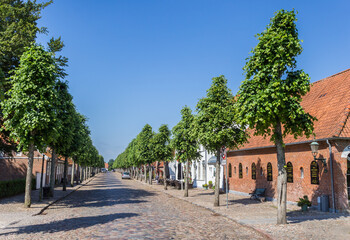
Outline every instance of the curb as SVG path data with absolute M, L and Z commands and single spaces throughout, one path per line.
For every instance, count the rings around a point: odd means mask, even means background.
M 183 201 L 185 201 L 194 205 L 208 210 L 213 213 L 217 214 L 230 220 L 243 227 L 245 227 L 257 232 L 265 237 L 270 240 L 273 240 L 273 238 L 269 235 L 266 233 L 247 224 L 241 223 L 236 220 L 225 214 L 220 213 L 208 207 L 192 202 L 189 200 L 178 197 L 173 195 L 169 193 L 165 190 L 159 190 L 153 187 L 153 185 L 148 184 L 144 182 L 141 182 L 132 178 L 132 180 L 138 183 L 140 183 L 149 187 L 158 192 L 161 192 L 167 195 Z
M 70 195 L 82 187 L 85 186 L 97 176 L 98 175 L 95 175 L 89 179 L 84 183 L 81 184 L 76 188 L 67 194 L 59 198 L 48 204 L 44 207 L 37 213 L 36 213 L 31 216 L 37 216 L 43 214 L 43 212 L 49 208 L 49 207 L 58 202 L 62 200 Z

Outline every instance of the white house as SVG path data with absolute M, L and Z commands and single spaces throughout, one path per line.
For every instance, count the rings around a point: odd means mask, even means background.
M 207 185 L 211 180 L 215 187 L 215 181 L 216 169 L 215 165 L 216 161 L 216 155 L 209 153 L 201 144 L 199 150 L 201 155 L 201 159 L 196 161 L 192 161 L 190 172 L 190 176 L 193 182 L 193 187 L 198 187 L 202 188 L 202 185 L 206 183 Z M 184 167 L 185 163 L 180 163 L 176 161 L 171 161 L 173 162 L 169 162 L 169 167 L 170 179 L 179 180 L 183 180 L 184 176 Z M 223 180 L 224 172 L 227 169 L 222 166 L 221 165 L 220 174 L 220 188 L 223 188 L 224 184 L 223 185 L 224 179 Z

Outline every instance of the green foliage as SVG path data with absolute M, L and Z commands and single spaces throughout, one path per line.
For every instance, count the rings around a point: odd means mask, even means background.
M 45 7 L 52 3 L 52 1 L 41 3 L 36 3 L 36 1 L 8 0 L 1 0 L 0 9 L 0 68 L 3 73 L 3 77 L 0 77 L 0 81 L 4 88 L 5 78 L 9 78 L 12 70 L 19 66 L 20 58 L 26 50 L 35 40 L 37 33 L 45 33 L 47 28 L 38 28 L 37 21 L 41 18 L 40 13 Z M 5 90 L 10 89 L 7 86 Z
M 159 161 L 168 161 L 172 160 L 172 149 L 170 146 L 170 140 L 171 132 L 168 127 L 168 126 L 164 124 L 160 126 L 159 131 L 154 137 L 153 140 L 154 148 L 153 155 L 154 153 L 154 158 Z
M 234 106 L 234 99 L 230 89 L 227 88 L 227 81 L 223 75 L 213 78 L 213 82 L 211 86 L 207 91 L 207 96 L 199 100 L 196 108 L 198 113 L 195 119 L 195 130 L 201 144 L 208 150 L 214 153 L 223 146 L 231 148 L 238 148 L 238 146 L 245 142 L 247 137 L 244 129 L 237 125 L 236 116 Z
M 25 192 L 25 189 L 26 179 L 15 179 L 17 180 L 0 181 L 0 198 L 8 197 L 19 194 Z M 36 186 L 36 180 L 34 177 L 32 180 L 32 190 L 35 190 Z
M 249 126 L 253 130 L 255 135 L 271 136 L 271 141 L 275 141 L 275 125 L 280 123 L 284 126 L 283 137 L 289 134 L 293 134 L 295 138 L 304 134 L 308 137 L 313 133 L 313 122 L 314 118 L 304 111 L 300 104 L 302 96 L 306 94 L 310 88 L 309 76 L 302 70 L 295 70 L 296 66 L 296 58 L 302 51 L 295 22 L 296 22 L 295 10 L 291 11 L 279 10 L 271 20 L 265 31 L 258 35 L 259 44 L 252 50 L 252 54 L 249 58 L 244 68 L 246 74 L 246 78 L 243 82 L 238 93 L 237 108 L 240 124 Z
M 5 120 L 4 125 L 6 129 L 11 132 L 10 136 L 14 141 L 18 142 L 18 147 L 28 152 L 28 147 L 31 142 L 39 149 L 42 149 L 46 144 L 55 140 L 58 135 L 58 124 L 55 108 L 58 99 L 55 87 L 57 76 L 57 68 L 54 60 L 52 54 L 47 52 L 40 46 L 33 45 L 22 56 L 19 68 L 14 71 L 14 75 L 11 76 L 12 88 L 6 93 L 7 97 L 1 103 Z
M 153 142 L 154 132 L 152 131 L 152 127 L 148 124 L 146 124 L 138 136 L 138 142 L 137 147 L 138 145 L 137 154 L 137 158 L 142 162 L 145 164 L 151 163 L 156 160 L 155 159 L 153 152 L 154 150 L 154 146 Z
M 307 195 L 304 195 L 303 198 L 299 198 L 299 201 L 297 201 L 297 205 L 301 207 L 305 205 L 310 207 L 311 206 L 311 202 L 309 200 Z
M 190 108 L 185 106 L 181 111 L 182 118 L 176 126 L 174 126 L 172 130 L 173 136 L 171 143 L 172 148 L 176 150 L 176 160 L 183 162 L 195 160 L 199 159 L 201 156 L 199 152 L 198 153 L 199 146 L 194 133 L 193 129 L 194 121 L 194 117 Z

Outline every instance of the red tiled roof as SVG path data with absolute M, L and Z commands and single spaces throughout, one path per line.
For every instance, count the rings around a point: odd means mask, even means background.
M 319 120 L 314 122 L 314 132 L 316 135 L 316 139 L 321 139 L 335 137 L 350 137 L 350 121 L 347 122 L 350 110 L 350 69 L 346 70 L 336 74 L 313 83 L 308 93 L 303 98 L 301 104 L 305 111 L 318 119 Z M 267 136 L 265 140 L 262 136 L 255 136 L 251 135 L 249 142 L 239 149 L 256 148 L 270 146 L 274 145 Z M 291 135 L 287 135 L 284 140 L 284 143 L 293 143 L 312 140 L 313 136 L 308 139 L 304 136 L 296 139 Z

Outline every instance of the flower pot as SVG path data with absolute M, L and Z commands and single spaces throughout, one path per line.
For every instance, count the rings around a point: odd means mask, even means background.
M 304 212 L 308 210 L 308 206 L 306 205 L 302 205 L 302 211 Z

